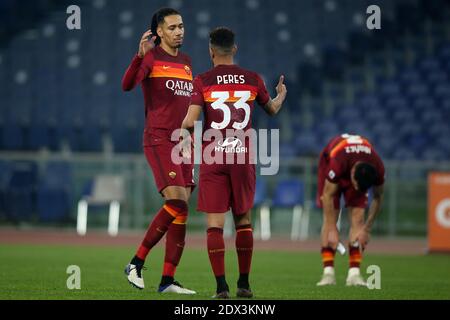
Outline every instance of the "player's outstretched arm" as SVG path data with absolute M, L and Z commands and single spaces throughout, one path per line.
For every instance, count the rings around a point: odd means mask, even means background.
M 139 49 L 137 54 L 128 68 L 122 80 L 122 89 L 125 91 L 129 91 L 133 89 L 137 85 L 143 81 L 148 75 L 150 68 L 144 63 L 143 63 L 145 55 L 155 46 L 154 42 L 156 38 L 154 35 L 153 38 L 150 30 L 145 32 L 140 40 Z M 151 39 L 149 40 L 149 36 Z
M 276 87 L 277 96 L 273 99 L 269 99 L 269 102 L 263 107 L 267 114 L 271 116 L 273 116 L 277 114 L 281 108 L 287 94 L 287 89 L 285 84 L 284 83 L 284 77 L 282 74 Z

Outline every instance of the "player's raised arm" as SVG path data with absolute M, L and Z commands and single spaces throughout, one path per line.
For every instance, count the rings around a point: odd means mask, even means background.
M 146 55 L 155 45 L 154 40 L 155 42 L 156 37 L 152 36 L 152 32 L 149 30 L 143 34 L 142 38 L 141 38 L 137 55 L 134 57 L 132 62 L 128 68 L 122 80 L 122 88 L 124 91 L 128 91 L 132 90 L 135 86 L 142 82 L 148 75 L 151 68 L 145 63 L 144 59 Z
M 269 99 L 269 100 L 266 105 L 262 106 L 268 115 L 273 116 L 277 114 L 281 108 L 287 94 L 287 89 L 285 84 L 284 83 L 284 77 L 282 74 L 276 87 L 277 96 L 273 99 Z

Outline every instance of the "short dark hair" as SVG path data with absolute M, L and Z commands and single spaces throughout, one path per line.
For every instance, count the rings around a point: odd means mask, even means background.
M 377 174 L 375 168 L 371 164 L 367 163 L 360 163 L 356 165 L 355 170 L 354 177 L 358 185 L 358 187 L 359 191 L 366 192 L 369 188 L 373 186 L 376 180 L 376 176 Z
M 209 36 L 210 38 L 210 43 L 211 45 L 220 49 L 225 53 L 227 54 L 231 53 L 233 46 L 234 48 L 235 42 L 235 36 L 234 32 L 230 29 L 226 27 L 218 27 L 211 31 Z
M 155 44 L 158 45 L 161 43 L 161 38 L 158 36 L 157 31 L 158 26 L 164 22 L 165 17 L 173 15 L 180 15 L 180 13 L 176 10 L 172 8 L 164 7 L 166 8 L 162 8 L 155 12 L 152 18 L 151 27 L 151 31 L 154 37 L 156 35 Z

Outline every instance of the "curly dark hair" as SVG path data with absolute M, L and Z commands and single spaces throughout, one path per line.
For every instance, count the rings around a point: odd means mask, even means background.
M 211 45 L 219 48 L 225 53 L 231 53 L 232 49 L 235 44 L 235 36 L 234 32 L 230 29 L 226 27 L 218 27 L 211 31 L 209 36 L 210 38 L 210 43 Z

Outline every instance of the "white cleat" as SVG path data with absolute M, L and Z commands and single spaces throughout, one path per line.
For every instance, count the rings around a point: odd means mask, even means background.
M 160 286 L 158 290 L 159 293 L 175 293 L 179 294 L 192 295 L 196 294 L 196 292 L 192 290 L 185 288 L 180 284 L 178 282 L 174 281 L 172 284 L 165 286 Z
M 127 276 L 128 282 L 135 287 L 139 289 L 144 289 L 144 281 L 142 276 L 142 272 L 143 266 L 139 266 L 131 264 L 126 265 L 125 273 Z
M 321 280 L 315 285 L 319 286 L 336 285 L 336 283 L 335 276 L 330 274 L 323 274 Z
M 335 277 L 334 268 L 332 267 L 325 267 L 324 270 L 324 272 L 321 279 L 316 285 L 319 286 L 336 285 L 336 281 Z
M 350 268 L 348 274 L 346 281 L 346 286 L 358 286 L 367 287 L 367 283 L 364 280 L 360 274 L 360 269 L 358 268 Z

